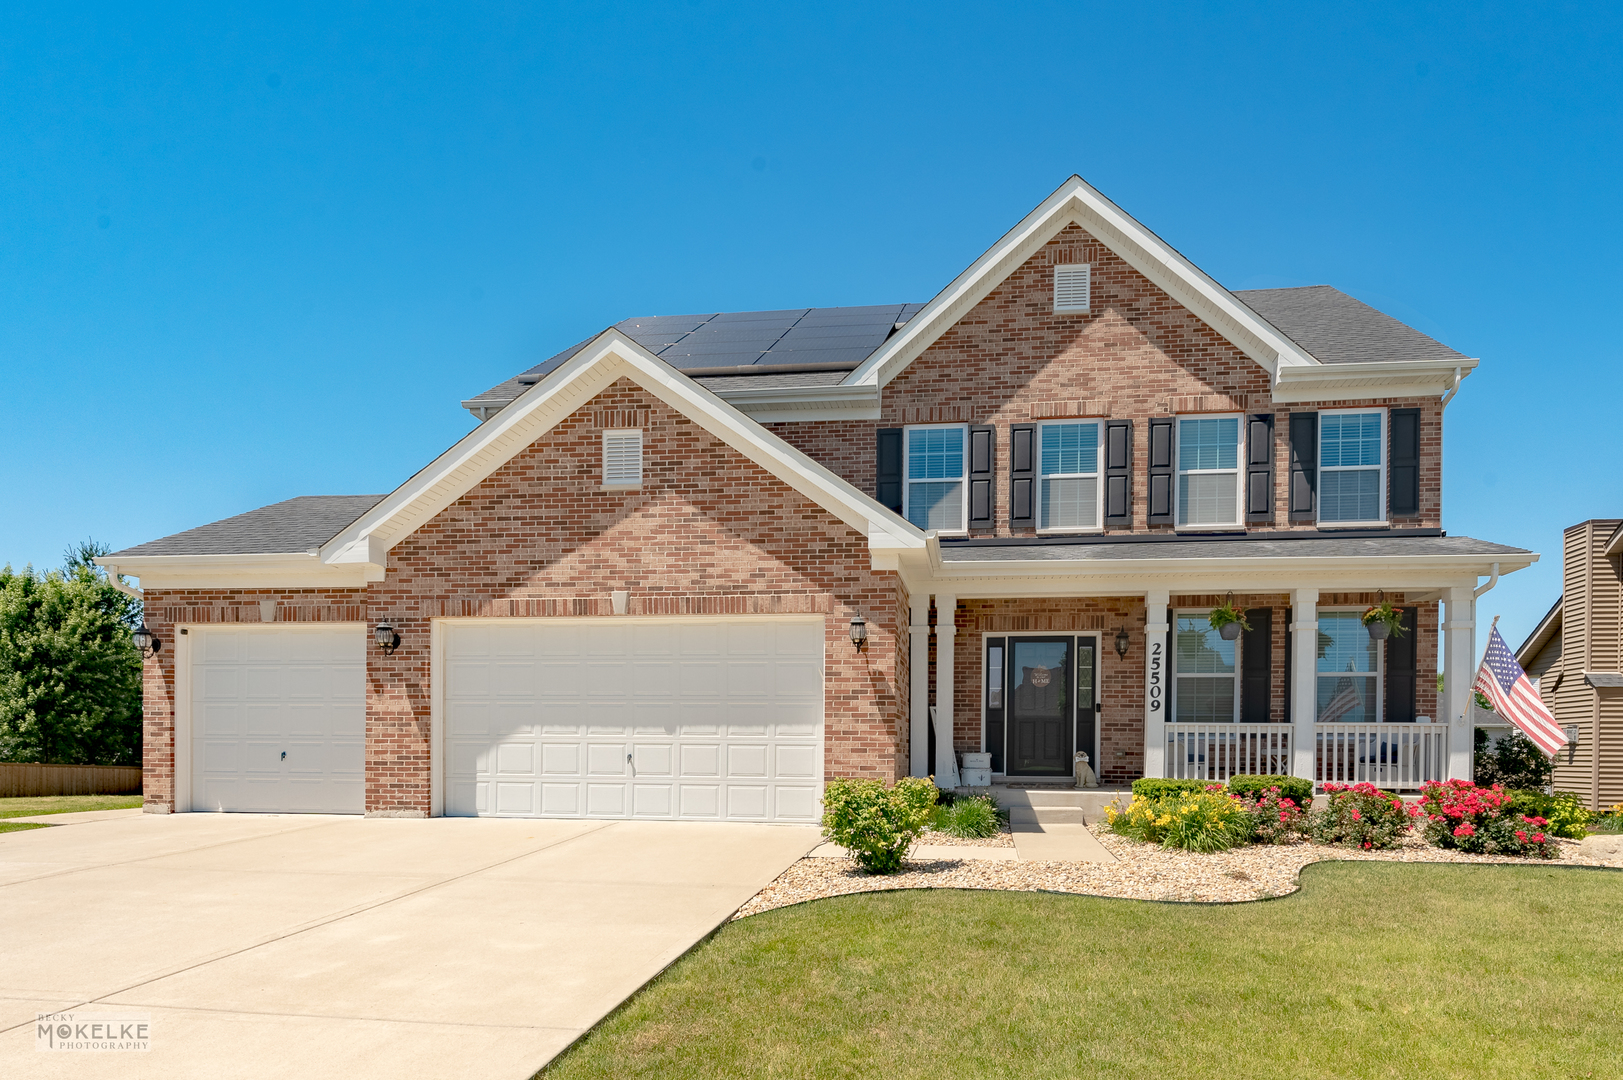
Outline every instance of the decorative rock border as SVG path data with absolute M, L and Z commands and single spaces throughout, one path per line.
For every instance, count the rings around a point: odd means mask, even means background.
M 1145 900 L 1220 903 L 1257 900 L 1289 894 L 1299 888 L 1299 874 L 1303 866 L 1320 861 L 1358 861 L 1550 865 L 1618 866 L 1614 858 L 1598 857 L 1577 841 L 1561 840 L 1561 858 L 1555 862 L 1468 854 L 1436 848 L 1411 834 L 1398 847 L 1384 851 L 1361 851 L 1304 843 L 1272 846 L 1254 845 L 1212 854 L 1182 852 L 1128 840 L 1101 823 L 1089 827 L 1100 843 L 1118 859 L 1113 863 L 934 860 L 910 861 L 903 872 L 892 875 L 868 875 L 843 858 L 803 858 L 742 906 L 734 919 L 805 901 L 861 892 L 916 888 L 944 888 L 1059 892 Z

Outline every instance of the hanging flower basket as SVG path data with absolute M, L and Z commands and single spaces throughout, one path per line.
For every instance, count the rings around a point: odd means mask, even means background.
M 1223 604 L 1211 611 L 1208 618 L 1209 624 L 1218 631 L 1224 640 L 1232 641 L 1238 639 L 1243 630 L 1248 632 L 1251 628 L 1245 619 L 1243 611 L 1236 607 L 1232 600 L 1232 594 L 1229 594 L 1229 599 Z
M 1402 637 L 1404 633 L 1402 622 L 1402 611 L 1394 607 L 1382 597 L 1377 603 L 1366 610 L 1361 617 L 1363 623 L 1372 639 L 1377 640 L 1385 640 L 1389 637 Z

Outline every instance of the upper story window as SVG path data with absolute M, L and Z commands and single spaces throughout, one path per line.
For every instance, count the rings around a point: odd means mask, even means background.
M 1088 313 L 1091 307 L 1091 268 L 1089 264 L 1069 264 L 1054 266 L 1054 311 Z
M 1386 521 L 1385 460 L 1385 410 L 1323 412 L 1319 414 L 1319 522 L 1324 523 L 1349 524 L 1380 524 Z
M 1072 531 L 1100 528 L 1102 491 L 1099 480 L 1100 440 L 1101 425 L 1096 422 L 1043 423 L 1040 430 L 1041 509 L 1039 523 L 1041 529 Z
M 904 517 L 922 529 L 949 532 L 965 531 L 967 514 L 966 449 L 967 429 L 965 425 L 911 427 L 905 429 Z
M 1316 712 L 1318 722 L 1373 723 L 1380 719 L 1378 712 L 1381 652 L 1378 641 L 1371 639 L 1358 611 L 1321 611 L 1317 613 L 1319 650 L 1317 661 Z
M 604 429 L 602 447 L 603 457 L 603 486 L 613 488 L 639 487 L 642 482 L 643 463 L 642 432 L 638 429 Z
M 1177 525 L 1181 527 L 1235 527 L 1241 523 L 1241 486 L 1239 474 L 1241 425 L 1239 416 L 1179 417 L 1177 424 Z
M 1208 613 L 1177 614 L 1176 620 L 1174 658 L 1173 717 L 1177 723 L 1232 722 L 1238 720 L 1239 698 L 1236 683 L 1236 642 L 1223 640 L 1218 631 L 1210 627 Z

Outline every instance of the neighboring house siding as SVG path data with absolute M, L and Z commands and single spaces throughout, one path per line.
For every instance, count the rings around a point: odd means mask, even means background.
M 1202 412 L 1271 413 L 1274 417 L 1274 518 L 1247 522 L 1249 529 L 1317 528 L 1316 523 L 1287 520 L 1289 412 L 1360 406 L 1420 409 L 1420 515 L 1393 522 L 1408 527 L 1441 527 L 1442 406 L 1435 398 L 1400 398 L 1274 406 L 1267 371 L 1077 226 L 1069 226 L 1006 279 L 882 390 L 882 420 L 772 424 L 771 429 L 869 494 L 874 494 L 875 429 L 918 423 L 959 422 L 997 427 L 996 535 L 1029 535 L 1032 529 L 1009 529 L 1009 426 L 1076 416 L 1133 420 L 1132 529 L 1170 532 L 1171 526 L 1149 526 L 1146 521 L 1148 418 Z M 1053 313 L 1053 265 L 1084 261 L 1094 265 L 1091 314 Z
M 1590 520 L 1565 530 L 1563 552 L 1563 590 L 1560 633 L 1553 650 L 1547 645 L 1535 662 L 1543 662 L 1544 654 L 1556 651 L 1541 678 L 1541 692 L 1559 723 L 1579 729 L 1578 744 L 1559 755 L 1555 781 L 1557 788 L 1579 794 L 1593 808 L 1623 802 L 1623 689 L 1591 687 L 1585 680 L 1585 672 L 1616 673 L 1623 670 L 1623 585 L 1618 556 L 1605 556 L 1603 547 L 1619 526 L 1619 520 Z
M 369 733 L 369 784 L 380 803 L 426 807 L 426 743 L 429 720 L 429 669 L 425 642 L 432 617 L 609 615 L 612 590 L 630 591 L 628 615 L 821 614 L 825 621 L 825 771 L 828 776 L 864 775 L 890 780 L 906 772 L 905 680 L 898 677 L 899 620 L 905 620 L 906 596 L 896 574 L 869 570 L 868 540 L 689 420 L 626 380 L 618 381 L 393 549 L 386 580 L 370 589 L 374 609 L 394 621 L 406 643 L 394 658 L 373 657 L 377 691 Z M 601 437 L 604 426 L 638 426 L 643 430 L 644 478 L 640 491 L 601 491 Z M 868 620 L 869 646 L 859 655 L 849 640 L 849 622 L 858 611 Z

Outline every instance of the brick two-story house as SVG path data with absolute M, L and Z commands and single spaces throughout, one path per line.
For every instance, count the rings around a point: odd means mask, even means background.
M 1087 751 L 1104 781 L 1268 771 L 1399 786 L 1469 771 L 1468 702 L 1477 580 L 1528 566 L 1534 554 L 1441 531 L 1443 409 L 1476 362 L 1330 287 L 1229 292 L 1079 178 L 1071 178 L 928 303 L 629 319 L 466 402 L 479 426 L 389 495 L 295 499 L 110 555 L 103 564 L 141 579 L 148 627 L 162 645 L 146 662 L 145 778 L 148 808 L 813 820 L 825 777 L 956 774 L 955 752 L 988 752 L 998 776 L 1068 779 L 1076 750 Z M 1381 595 L 1406 609 L 1409 633 L 1378 643 L 1358 615 Z M 1210 629 L 1206 613 L 1232 595 L 1250 625 L 1236 642 Z

